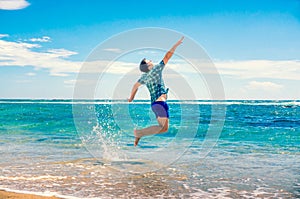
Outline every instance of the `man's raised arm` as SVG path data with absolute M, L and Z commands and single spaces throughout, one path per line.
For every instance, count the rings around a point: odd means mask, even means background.
M 168 64 L 167 63 L 174 53 L 176 49 L 182 42 L 184 38 L 185 37 L 181 37 L 181 39 L 177 41 L 173 47 L 168 51 L 163 59 L 164 63 L 164 64 Z

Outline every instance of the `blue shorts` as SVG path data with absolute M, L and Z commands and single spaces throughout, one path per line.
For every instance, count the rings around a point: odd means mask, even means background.
M 169 108 L 168 104 L 164 101 L 156 101 L 151 104 L 152 111 L 155 113 L 157 119 L 157 117 L 169 118 Z

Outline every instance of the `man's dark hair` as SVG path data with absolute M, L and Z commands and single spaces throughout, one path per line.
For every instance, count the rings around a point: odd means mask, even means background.
M 146 62 L 146 58 L 145 58 L 141 61 L 140 65 L 140 69 L 141 71 L 146 73 L 149 72 L 148 66 Z

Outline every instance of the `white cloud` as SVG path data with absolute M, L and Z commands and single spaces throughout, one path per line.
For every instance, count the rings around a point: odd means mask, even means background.
M 0 0 L 0 9 L 7 10 L 16 10 L 23 9 L 30 5 L 26 0 Z
M 116 61 L 112 62 L 103 60 L 89 61 L 83 62 L 68 60 L 67 58 L 78 53 L 76 52 L 61 48 L 62 49 L 50 49 L 42 52 L 38 52 L 42 45 L 34 43 L 18 42 L 2 40 L 3 37 L 8 37 L 8 34 L 0 34 L 0 67 L 7 66 L 30 66 L 36 69 L 42 69 L 50 71 L 50 75 L 61 76 L 67 76 L 71 73 L 78 73 L 83 65 L 87 69 L 83 72 L 90 73 L 103 73 L 123 75 L 130 72 L 132 74 L 139 75 L 138 63 L 127 62 L 123 61 Z M 265 83 L 273 79 L 300 80 L 300 61 L 296 60 L 281 61 L 265 60 L 247 60 L 245 61 L 215 61 L 214 63 L 221 77 L 222 76 L 228 76 L 234 79 L 242 79 L 247 80 L 256 79 L 264 79 L 264 85 L 273 86 Z M 168 65 L 168 69 L 176 71 L 180 75 L 188 76 L 198 73 L 193 66 L 183 59 L 172 59 Z M 202 75 L 214 72 L 211 68 L 211 64 L 199 60 L 194 63 L 200 63 Z M 32 38 L 31 40 L 35 39 L 36 42 L 49 41 L 51 37 L 44 36 L 40 38 Z M 254 87 L 257 83 L 253 82 L 247 86 Z M 105 49 L 111 51 L 118 51 L 118 49 Z
M 82 72 L 87 73 L 102 73 L 104 72 L 110 74 L 124 74 L 137 67 L 137 63 L 133 63 L 118 61 L 113 62 L 109 61 L 101 60 L 81 62 L 69 60 L 65 59 L 77 54 L 76 52 L 61 48 L 62 49 L 50 49 L 43 52 L 37 52 L 42 46 L 38 44 L 22 42 L 5 41 L 0 39 L 0 67 L 19 66 L 21 67 L 30 66 L 34 67 L 36 70 L 43 69 L 50 71 L 50 75 L 56 76 L 60 76 L 64 77 L 71 73 L 78 73 L 84 65 Z M 138 70 L 135 72 L 139 72 Z
M 25 74 L 28 76 L 35 76 L 37 74 L 35 73 L 30 72 Z
M 142 50 L 137 53 L 140 55 L 144 55 L 142 56 L 149 55 L 153 56 L 156 55 L 160 55 L 161 57 L 161 53 L 163 53 L 158 50 Z
M 35 42 L 50 42 L 51 38 L 47 36 L 43 36 L 42 38 L 33 38 L 29 39 L 30 41 Z
M 140 72 L 137 66 L 138 64 L 136 63 L 120 61 L 116 61 L 100 60 L 97 60 L 93 61 L 87 61 L 83 63 L 80 72 L 85 73 L 98 73 L 98 74 L 102 73 L 118 75 L 124 75 L 130 72 L 130 73 L 135 74 L 139 73 L 140 75 Z
M 102 50 L 115 53 L 120 53 L 123 51 L 121 49 L 117 48 L 107 48 Z
M 286 60 L 288 61 L 282 60 L 247 60 L 245 61 L 216 61 L 215 64 L 218 70 L 221 75 L 226 75 L 231 76 L 242 79 L 260 78 L 277 79 L 296 80 L 300 80 L 300 60 Z
M 77 52 L 70 51 L 65 49 L 52 49 L 45 52 L 40 52 L 34 51 L 41 47 L 39 44 L 32 44 L 23 42 L 19 42 L 5 41 L 0 39 L 0 66 L 32 66 L 36 69 L 44 69 L 49 70 L 51 75 L 58 76 L 66 76 L 70 73 L 74 73 L 78 72 L 81 66 L 81 62 L 66 60 L 63 58 L 68 58 L 69 56 L 77 54 Z
M 280 83 L 280 84 L 269 81 L 251 81 L 247 83 L 247 84 L 243 86 L 241 85 L 238 87 L 231 93 L 228 96 L 233 99 L 265 99 L 263 100 L 272 99 L 291 99 L 296 98 L 297 94 L 293 88 L 288 85 L 284 82 Z M 285 87 L 289 87 L 289 89 L 285 89 Z
M 277 91 L 283 88 L 283 86 L 282 85 L 271 82 L 265 82 L 251 81 L 247 86 L 246 84 L 246 89 L 255 90 L 273 91 Z
M 70 88 L 74 88 L 74 86 L 76 82 L 76 80 L 74 79 L 70 79 L 72 80 L 65 80 L 64 82 L 64 86 Z
M 68 56 L 79 54 L 76 52 L 71 51 L 64 49 L 49 49 L 51 50 L 46 51 L 50 53 L 49 56 L 54 57 L 70 57 Z

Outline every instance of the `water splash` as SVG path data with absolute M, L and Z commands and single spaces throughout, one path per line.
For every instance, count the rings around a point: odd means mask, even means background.
M 127 160 L 127 156 L 119 150 L 121 146 L 120 145 L 120 140 L 117 139 L 117 138 L 120 133 L 121 132 L 111 132 L 110 129 L 105 129 L 100 125 L 98 123 L 93 127 L 92 134 L 93 135 L 95 135 L 95 138 L 99 145 L 99 146 L 102 150 L 102 158 L 107 161 L 116 161 Z

